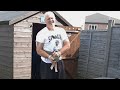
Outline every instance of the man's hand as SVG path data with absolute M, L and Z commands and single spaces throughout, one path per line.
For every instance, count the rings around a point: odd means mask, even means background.
M 52 55 L 54 57 L 60 57 L 61 56 L 61 52 L 59 51 L 57 52 L 53 52 Z
M 49 55 L 48 59 L 53 63 L 55 63 L 54 58 L 52 55 Z
M 55 72 L 58 72 L 57 67 L 57 63 L 54 59 L 52 55 L 48 55 L 50 56 L 48 57 L 52 63 L 51 68 L 50 66 L 51 71 L 54 67 L 55 68 Z

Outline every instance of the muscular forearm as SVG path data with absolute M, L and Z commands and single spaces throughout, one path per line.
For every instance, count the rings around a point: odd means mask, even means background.
M 49 54 L 43 50 L 43 43 L 36 42 L 36 48 L 37 54 L 43 57 L 48 58 L 49 56 Z
M 70 49 L 70 45 L 68 44 L 69 45 L 64 45 L 62 49 L 60 51 L 61 55 L 65 53 L 66 51 Z
M 50 55 L 43 50 L 37 50 L 37 54 L 43 57 L 48 58 L 49 56 Z

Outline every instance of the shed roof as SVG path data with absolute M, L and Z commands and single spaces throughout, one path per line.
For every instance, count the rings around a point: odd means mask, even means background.
M 29 17 L 38 13 L 43 12 L 43 13 L 46 11 L 1 11 L 0 14 L 0 24 L 8 24 L 9 25 L 14 24 L 20 21 Z M 71 24 L 58 13 L 55 11 L 52 12 L 56 15 L 56 18 L 64 25 L 69 26 L 73 26 Z
M 107 24 L 109 19 L 114 20 L 115 20 L 116 25 L 117 24 L 120 24 L 120 20 L 109 16 L 98 13 L 93 14 L 88 16 L 86 16 L 85 23 L 106 23 Z

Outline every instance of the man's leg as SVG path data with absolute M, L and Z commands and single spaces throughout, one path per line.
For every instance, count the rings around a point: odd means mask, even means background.
M 41 60 L 41 79 L 57 79 L 58 78 L 58 74 L 59 73 L 55 72 L 54 68 L 53 70 L 50 69 L 51 65 L 51 63 L 46 63 Z
M 58 61 L 58 67 L 59 79 L 66 79 L 65 68 L 64 69 L 64 64 L 63 60 L 59 60 L 61 61 Z

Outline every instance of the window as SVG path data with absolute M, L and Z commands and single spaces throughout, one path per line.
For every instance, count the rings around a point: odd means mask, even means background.
M 107 24 L 106 29 L 108 29 L 108 25 Z
M 44 16 L 41 16 L 40 18 L 40 22 L 42 23 L 46 22 L 44 20 Z
M 88 26 L 88 30 L 97 30 L 98 25 L 94 24 L 89 24 Z

